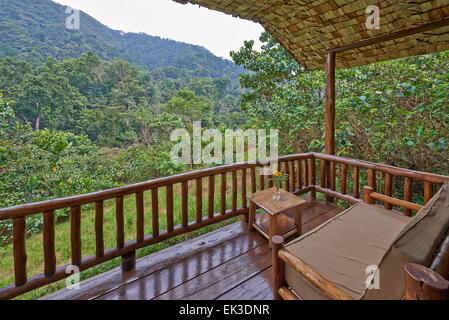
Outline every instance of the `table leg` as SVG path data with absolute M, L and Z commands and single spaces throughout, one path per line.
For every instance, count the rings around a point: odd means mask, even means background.
M 297 231 L 298 236 L 301 236 L 302 232 L 302 208 L 303 207 L 299 206 L 295 214 L 295 223 Z
M 256 208 L 255 204 L 251 201 L 250 200 L 249 206 L 248 223 L 248 231 L 253 231 L 254 229 L 253 225 L 255 222 L 255 216 Z
M 278 215 L 272 216 L 274 215 L 269 215 L 269 248 L 272 248 L 272 239 L 277 233 Z

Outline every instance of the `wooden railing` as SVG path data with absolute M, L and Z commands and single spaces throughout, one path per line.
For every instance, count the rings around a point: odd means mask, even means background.
M 70 276 L 66 271 L 69 265 L 57 267 L 55 247 L 55 210 L 70 208 L 70 223 L 71 265 L 78 267 L 80 271 L 85 270 L 117 257 L 122 257 L 122 268 L 126 270 L 134 266 L 135 251 L 179 235 L 187 233 L 240 215 L 246 221 L 248 212 L 246 195 L 272 186 L 271 178 L 260 174 L 263 166 L 259 163 L 241 163 L 190 172 L 114 189 L 66 198 L 0 209 L 0 220 L 13 219 L 14 284 L 0 290 L 0 299 L 8 299 Z M 290 176 L 283 186 L 286 190 L 298 195 L 310 192 L 311 200 L 315 199 L 317 192 L 325 194 L 331 202 L 335 197 L 355 204 L 360 201 L 360 170 L 367 170 L 368 182 L 364 189 L 365 197 L 369 197 L 371 203 L 376 199 L 384 202 L 387 209 L 392 209 L 392 205 L 405 207 L 405 214 L 410 214 L 411 210 L 418 210 L 420 206 L 412 203 L 412 184 L 414 180 L 424 181 L 424 199 L 426 203 L 432 197 L 435 185 L 443 184 L 449 177 L 403 169 L 363 161 L 315 153 L 307 153 L 279 157 L 279 167 Z M 44 268 L 43 273 L 31 278 L 27 278 L 26 227 L 26 217 L 39 214 L 43 214 L 43 238 Z M 95 205 L 95 255 L 83 258 L 81 226 L 82 206 Z M 115 200 L 116 244 L 113 248 L 104 249 L 103 218 L 104 201 Z M 125 243 L 124 212 L 124 196 L 135 195 L 136 219 L 136 235 L 134 240 Z M 144 194 L 148 190 L 151 194 L 151 234 L 145 236 L 144 225 L 145 217 Z M 404 199 L 392 198 L 392 182 L 393 176 L 405 178 Z M 189 219 L 189 182 L 194 182 L 195 187 L 196 210 L 194 219 Z M 166 230 L 160 230 L 159 193 L 165 192 L 166 200 L 165 214 Z M 174 184 L 181 184 L 181 208 L 179 213 L 174 211 Z M 383 172 L 385 176 L 385 194 L 376 193 L 376 172 Z M 207 200 L 207 216 L 203 215 L 203 185 L 207 180 L 208 185 Z M 231 206 L 227 208 L 227 181 L 230 174 L 232 181 Z M 352 194 L 347 194 L 348 167 L 352 167 Z M 174 214 L 180 214 L 181 225 L 174 226 Z M 220 212 L 216 213 L 214 209 L 216 196 L 220 201 Z M 340 166 L 339 177 L 340 190 L 336 190 L 337 183 L 336 166 Z M 215 184 L 220 180 L 220 193 L 215 195 Z M 237 207 L 239 192 L 241 196 L 241 207 Z M 319 185 L 317 181 L 317 168 L 319 168 Z M 238 179 L 242 185 L 238 191 Z
M 422 172 L 369 162 L 323 154 L 313 153 L 313 158 L 320 161 L 320 185 L 315 186 L 316 191 L 325 194 L 331 202 L 335 198 L 347 201 L 350 203 L 356 203 L 362 201 L 361 196 L 360 184 L 362 171 L 366 172 L 366 184 L 363 188 L 363 197 L 367 203 L 375 203 L 375 200 L 382 202 L 386 209 L 390 210 L 394 209 L 394 206 L 403 208 L 405 216 L 412 216 L 412 210 L 418 211 L 423 206 L 412 202 L 413 188 L 413 184 L 418 182 L 423 184 L 423 203 L 427 204 L 429 200 L 433 197 L 436 188 L 448 181 L 449 177 L 445 176 Z M 403 195 L 402 199 L 393 197 L 393 183 L 394 179 L 403 179 Z M 347 182 L 349 167 L 352 167 L 352 192 L 348 195 Z M 337 182 L 340 182 L 340 190 L 336 190 Z M 340 167 L 338 176 L 336 166 Z M 382 181 L 379 180 L 379 176 L 382 176 Z M 339 181 L 336 180 L 339 175 Z

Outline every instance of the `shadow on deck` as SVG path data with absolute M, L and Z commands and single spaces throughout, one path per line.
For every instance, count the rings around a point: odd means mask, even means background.
M 143 300 L 159 299 L 164 300 L 178 300 L 182 299 L 201 300 L 273 300 L 271 284 L 271 251 L 268 247 L 268 241 L 256 231 L 246 233 L 246 223 L 239 222 L 160 251 L 137 260 L 135 270 L 122 274 L 121 269 L 117 268 L 84 281 L 80 285 L 80 289 L 69 290 L 63 289 L 42 299 L 58 299 Z M 332 204 L 321 201 L 315 201 L 303 209 L 303 232 L 308 232 L 344 210 Z

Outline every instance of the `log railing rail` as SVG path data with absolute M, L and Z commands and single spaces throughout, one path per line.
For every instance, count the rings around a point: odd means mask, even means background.
M 240 215 L 246 221 L 248 212 L 246 195 L 273 185 L 269 178 L 261 175 L 262 163 L 245 162 L 189 172 L 113 189 L 82 195 L 0 209 L 0 221 L 9 219 L 13 220 L 14 284 L 0 289 L 0 299 L 8 299 L 70 276 L 66 271 L 68 265 L 57 267 L 55 256 L 55 210 L 70 208 L 70 224 L 71 264 L 79 267 L 80 271 L 85 270 L 117 257 L 122 257 L 122 267 L 125 271 L 134 266 L 135 251 L 179 235 L 200 229 Z M 424 181 L 424 196 L 425 204 L 433 196 L 434 186 L 449 181 L 449 177 L 393 167 L 369 162 L 317 153 L 306 153 L 284 156 L 278 159 L 280 168 L 290 175 L 283 188 L 297 195 L 310 193 L 311 199 L 315 199 L 316 191 L 322 193 L 331 199 L 336 198 L 353 203 L 360 202 L 360 170 L 368 170 L 368 186 L 364 186 L 365 195 L 371 202 L 375 200 L 384 201 L 387 208 L 393 208 L 390 204 L 403 207 L 405 214 L 410 214 L 411 210 L 418 210 L 420 206 L 411 202 L 412 185 L 414 180 Z M 44 269 L 42 274 L 27 279 L 26 270 L 26 216 L 43 214 L 43 235 Z M 95 236 L 96 246 L 95 255 L 83 258 L 81 226 L 82 206 L 93 204 L 95 215 Z M 115 200 L 116 236 L 116 246 L 112 248 L 104 248 L 103 226 L 103 208 L 105 200 Z M 124 196 L 135 195 L 136 215 L 136 236 L 134 240 L 125 243 L 124 218 Z M 404 199 L 396 199 L 392 197 L 392 178 L 397 176 L 404 178 Z M 189 218 L 189 181 L 196 185 L 196 210 L 193 218 Z M 166 230 L 160 230 L 161 213 L 157 197 L 163 193 L 166 197 L 166 206 L 165 210 Z M 176 183 L 181 185 L 181 201 L 180 212 L 174 212 L 173 187 Z M 385 176 L 385 194 L 376 192 L 376 172 L 383 172 Z M 144 229 L 145 214 L 151 214 L 151 234 L 145 236 Z M 151 208 L 144 208 L 144 191 L 151 193 Z M 353 190 L 348 190 L 348 172 L 353 172 Z M 181 214 L 181 225 L 174 226 L 174 214 Z M 207 202 L 203 193 L 203 186 L 208 183 Z M 214 210 L 216 196 L 219 200 L 219 213 Z M 226 206 L 229 188 L 232 206 Z M 238 197 L 240 193 L 242 206 L 238 207 Z M 218 193 L 215 189 L 215 182 L 220 185 Z M 340 181 L 340 187 L 337 191 L 336 179 Z M 340 173 L 336 173 L 337 164 L 340 165 Z M 207 206 L 203 213 L 203 199 Z M 226 186 L 229 178 L 231 182 L 231 187 Z M 240 190 L 237 189 L 240 180 Z

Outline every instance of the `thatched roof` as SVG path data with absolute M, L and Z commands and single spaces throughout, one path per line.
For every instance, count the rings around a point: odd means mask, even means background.
M 191 3 L 260 23 L 295 57 L 297 61 L 310 70 L 325 68 L 326 54 L 329 50 L 365 40 L 383 36 L 435 22 L 443 27 L 406 36 L 383 42 L 337 53 L 337 67 L 351 67 L 408 56 L 425 54 L 449 49 L 449 0 L 385 0 L 379 1 L 365 0 L 205 0 L 173 0 L 182 3 Z M 367 18 L 366 7 L 371 4 L 377 5 L 380 9 L 380 29 L 368 30 L 365 24 Z

